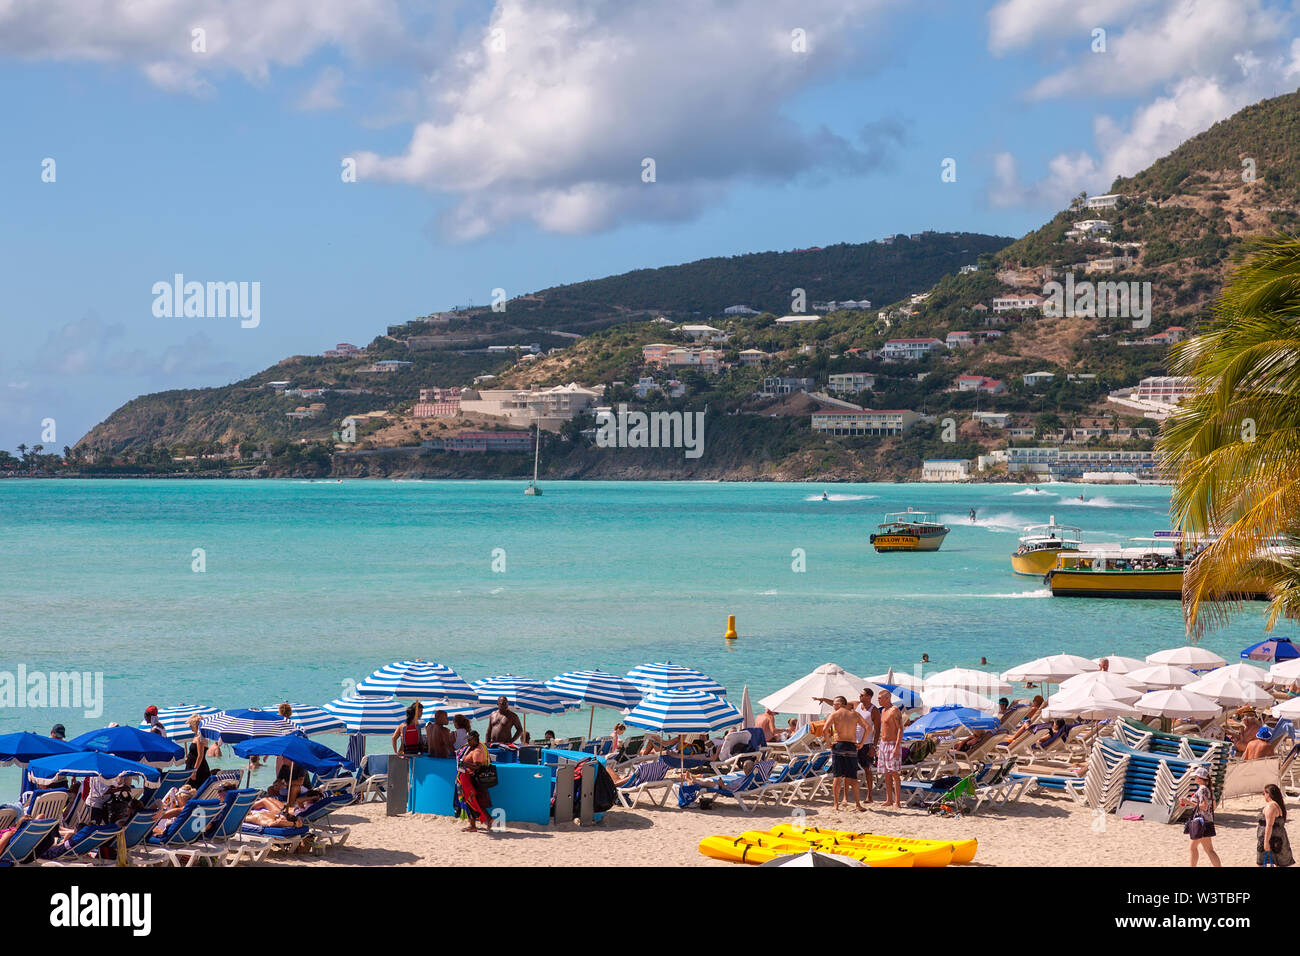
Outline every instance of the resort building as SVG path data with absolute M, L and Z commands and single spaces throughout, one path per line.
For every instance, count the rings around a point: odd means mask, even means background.
M 1040 310 L 1046 301 L 1043 296 L 1032 293 L 1018 293 L 1005 296 L 995 297 L 992 301 L 992 312 L 1001 313 L 1013 311 Z
M 1053 380 L 1055 376 L 1054 372 L 1040 371 L 1038 372 L 1028 373 L 1023 376 L 1023 381 L 1026 386 L 1031 387 L 1037 387 Z
M 1049 447 L 1007 448 L 1008 473 L 1048 474 L 1053 480 L 1081 478 L 1085 473 L 1125 473 L 1149 479 L 1158 477 L 1158 460 L 1156 451 L 1135 451 L 1068 449 Z
M 733 305 L 723 310 L 725 315 L 757 315 L 761 313 L 745 305 Z
M 881 350 L 881 358 L 885 361 L 905 361 L 918 360 L 927 356 L 937 349 L 944 348 L 944 344 L 941 340 L 934 338 L 908 338 L 904 339 L 891 339 L 886 342 Z
M 1065 233 L 1066 239 L 1076 239 L 1089 240 L 1101 237 L 1111 232 L 1112 228 L 1108 221 L 1100 219 L 1089 219 L 1075 222 L 1070 230 Z
M 386 360 L 381 360 L 374 363 L 362 371 L 378 372 L 383 373 L 391 373 L 412 365 L 410 361 Z
M 920 415 L 910 410 L 866 410 L 858 411 L 845 411 L 812 413 L 811 430 L 824 434 L 839 436 L 874 435 L 890 436 L 903 434 L 920 420 Z
M 1086 199 L 1084 204 L 1089 210 L 1106 209 L 1115 208 L 1122 197 L 1122 194 L 1104 194 L 1106 195 L 1093 196 Z
M 708 325 L 683 325 L 678 328 L 683 334 L 695 341 L 718 343 L 725 342 L 729 337 L 727 333 Z
M 1004 394 L 1007 390 L 1005 384 L 1000 380 L 978 375 L 962 375 L 957 378 L 957 391 L 980 391 L 989 394 Z
M 971 474 L 971 460 L 963 459 L 930 459 L 923 462 L 921 476 L 922 481 L 933 481 L 948 482 L 968 480 Z
M 348 343 L 338 343 L 334 349 L 327 350 L 323 353 L 323 357 L 330 358 L 347 358 L 357 356 L 363 354 L 363 350 L 352 344 Z
M 991 412 L 977 411 L 972 413 L 972 420 L 976 422 L 996 428 L 1003 429 L 1007 428 L 1012 417 L 1011 413 L 1003 412 Z M 1030 428 L 1030 436 L 1034 431 Z
M 742 366 L 755 366 L 760 365 L 771 358 L 770 354 L 758 349 L 746 349 L 739 352 L 739 360 Z
M 1153 402 L 1170 405 L 1175 405 L 1195 392 L 1194 378 L 1185 376 L 1162 376 L 1141 379 L 1132 397 L 1138 401 Z
M 769 377 L 764 379 L 760 394 L 766 396 L 777 396 L 790 394 L 798 392 L 808 392 L 815 387 L 814 379 L 808 378 L 780 377 Z
M 950 349 L 969 347 L 975 346 L 975 337 L 970 331 L 952 331 L 947 334 L 945 338 L 945 346 Z
M 492 419 L 502 420 L 512 425 L 527 426 L 538 424 L 545 429 L 555 431 L 564 423 L 592 408 L 603 393 L 603 385 L 593 390 L 574 383 L 566 385 L 545 389 L 535 386 L 529 389 L 466 389 L 461 394 L 460 408 L 462 413 L 479 415 Z
M 851 311 L 868 310 L 872 308 L 872 304 L 869 300 L 863 299 L 861 300 L 852 300 L 821 302 L 814 302 L 813 307 L 820 310 L 828 312 L 839 311 Z
M 820 320 L 821 316 L 817 314 L 792 314 L 780 317 L 775 320 L 776 324 L 787 325 L 797 325 L 814 323 Z
M 457 435 L 430 439 L 422 442 L 422 446 L 431 450 L 464 453 L 511 452 L 520 453 L 533 453 L 533 437 L 531 432 L 509 431 L 492 432 L 488 431 L 466 431 Z
M 853 393 L 874 388 L 875 378 L 871 373 L 861 372 L 851 372 L 849 373 L 837 373 L 829 375 L 828 382 L 828 391 L 836 393 Z
M 675 380 L 671 380 L 662 385 L 651 377 L 641 377 L 633 388 L 638 398 L 644 399 L 652 392 L 659 391 L 673 398 L 685 396 L 686 388 L 682 382 Z

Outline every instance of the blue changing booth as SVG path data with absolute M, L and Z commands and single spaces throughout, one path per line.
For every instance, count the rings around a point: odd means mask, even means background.
M 557 771 L 562 762 L 566 767 L 585 759 L 591 759 L 592 755 L 573 751 L 534 748 L 532 752 L 524 751 L 526 757 L 536 756 L 540 763 L 519 763 L 520 750 L 489 748 L 498 774 L 498 784 L 489 791 L 492 808 L 503 810 L 507 821 L 549 825 Z M 456 769 L 456 760 L 421 756 L 411 759 L 407 811 L 452 816 Z M 592 819 L 598 821 L 603 814 L 596 814 Z

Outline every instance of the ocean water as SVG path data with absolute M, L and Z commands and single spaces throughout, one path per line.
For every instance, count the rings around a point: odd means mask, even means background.
M 724 683 L 737 701 L 746 684 L 755 700 L 830 660 L 863 677 L 892 667 L 912 670 L 925 652 L 937 668 L 977 665 L 982 655 L 998 670 L 1047 653 L 1142 655 L 1185 642 L 1178 602 L 1053 599 L 1038 579 L 1012 574 L 1008 561 L 1022 526 L 1055 519 L 1084 528 L 1085 540 L 1118 541 L 1168 527 L 1169 489 L 1157 486 L 999 485 L 545 482 L 543 497 L 527 498 L 520 481 L 36 481 L 0 480 L 0 672 L 90 671 L 104 673 L 104 713 L 0 706 L 0 733 L 66 723 L 70 736 L 111 722 L 135 722 L 146 704 L 198 703 L 235 707 L 327 702 L 384 663 L 412 657 L 447 663 L 470 680 L 506 672 L 543 679 L 571 669 L 597 667 L 619 674 L 640 663 L 668 660 L 699 668 Z M 910 507 L 940 513 L 953 529 L 939 553 L 876 555 L 867 540 L 884 512 Z M 1254 609 L 1202 643 L 1229 659 L 1263 634 L 1262 612 Z M 588 713 L 530 719 L 529 730 L 586 731 Z M 739 640 L 728 646 L 723 639 L 727 614 L 736 614 Z M 614 711 L 596 711 L 597 730 L 613 725 Z M 207 570 L 193 571 L 195 549 L 202 549 Z

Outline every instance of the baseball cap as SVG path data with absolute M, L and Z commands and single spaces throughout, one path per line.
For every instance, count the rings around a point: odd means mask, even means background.
M 50 732 L 50 737 L 58 739 L 64 739 L 66 736 L 66 730 L 64 725 L 60 723 L 53 726 Z
M 157 707 L 154 705 L 149 705 L 144 712 L 146 716 L 156 716 L 159 712 Z

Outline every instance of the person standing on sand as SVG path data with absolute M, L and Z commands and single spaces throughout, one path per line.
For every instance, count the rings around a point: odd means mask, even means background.
M 881 689 L 877 699 L 880 710 L 880 731 L 877 744 L 877 760 L 876 769 L 883 777 L 886 798 L 883 806 L 901 808 L 901 773 L 903 724 L 901 711 L 893 702 L 891 692 Z
M 512 744 L 522 736 L 523 732 L 522 725 L 517 714 L 510 710 L 508 699 L 504 696 L 500 696 L 497 701 L 497 710 L 488 717 L 487 738 L 487 743 Z
M 1295 863 L 1285 825 L 1287 814 L 1282 793 L 1276 784 L 1267 784 L 1263 791 L 1265 799 L 1257 825 L 1257 846 L 1256 855 L 1257 865 L 1262 866 L 1270 865 L 1280 867 L 1289 867 Z
M 458 755 L 456 809 L 466 815 L 469 823 L 463 832 L 478 832 L 478 824 L 490 825 L 490 817 L 486 810 L 491 806 L 488 790 L 479 786 L 476 779 L 476 772 L 480 769 L 491 765 L 491 757 L 485 745 L 481 743 L 477 731 L 470 730 L 467 745 Z
M 861 692 L 855 709 L 863 718 L 868 730 L 858 730 L 858 762 L 865 776 L 866 804 L 872 804 L 873 784 L 873 763 L 875 755 L 875 742 L 879 736 L 880 726 L 880 710 L 874 705 L 870 688 L 864 688 Z
M 1214 799 L 1210 784 L 1210 773 L 1205 767 L 1199 767 L 1195 772 L 1196 789 L 1190 801 L 1193 807 L 1193 814 L 1185 828 L 1190 838 L 1190 867 L 1196 867 L 1198 863 L 1198 851 L 1204 849 L 1213 867 L 1219 867 L 1223 864 L 1213 847 L 1212 839 L 1216 834 L 1214 819 Z
M 872 728 L 857 711 L 850 708 L 845 697 L 839 696 L 833 700 L 834 709 L 825 721 L 824 736 L 831 740 L 831 762 L 833 778 L 833 794 L 834 810 L 839 811 L 841 792 L 847 803 L 848 789 L 851 782 L 856 811 L 864 810 L 861 800 L 858 777 L 859 771 L 857 736 L 859 731 L 871 732 Z

